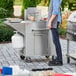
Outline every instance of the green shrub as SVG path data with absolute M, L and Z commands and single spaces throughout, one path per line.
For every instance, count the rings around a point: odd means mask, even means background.
M 22 5 L 22 15 L 24 18 L 24 10 L 28 8 L 29 7 L 36 7 L 37 3 L 37 0 L 23 0 Z
M 66 38 L 66 33 L 67 31 L 61 27 L 59 27 L 59 33 L 60 37 L 62 37 Z
M 11 37 L 14 33 L 13 34 L 13 30 L 10 30 L 12 29 L 8 27 L 4 25 L 5 26 L 0 26 L 0 42 L 2 42 L 11 41 Z
M 36 7 L 36 4 L 37 0 L 23 0 L 22 5 L 23 8 L 26 9 L 29 7 Z
M 0 18 L 4 18 L 7 17 L 7 10 L 3 8 L 0 8 Z
M 13 14 L 14 10 L 13 6 L 14 2 L 13 4 L 14 0 L 5 0 L 7 1 L 7 5 L 5 9 L 9 11 L 8 12 L 7 16 L 9 17 L 13 17 Z
M 7 15 L 8 17 L 12 17 L 13 15 L 13 1 L 15 0 L 0 0 L 0 8 L 3 8 L 8 11 Z
M 2 17 L 0 20 L 0 26 L 5 25 L 4 23 L 4 19 Z

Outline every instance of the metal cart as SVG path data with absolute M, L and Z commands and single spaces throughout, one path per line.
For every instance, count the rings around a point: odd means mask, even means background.
M 69 52 L 69 47 L 70 49 L 69 44 L 70 46 L 70 40 L 75 41 L 76 41 L 76 11 L 72 13 L 68 19 L 67 26 L 67 63 L 70 63 L 70 58 L 74 59 L 75 61 L 76 59 L 76 54 L 73 54 Z

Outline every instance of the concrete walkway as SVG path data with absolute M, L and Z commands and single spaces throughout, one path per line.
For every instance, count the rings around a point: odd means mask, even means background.
M 13 6 L 14 10 L 14 16 L 21 16 L 22 6 Z

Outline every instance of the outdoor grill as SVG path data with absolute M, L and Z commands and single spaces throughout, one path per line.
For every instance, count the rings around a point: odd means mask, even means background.
M 74 54 L 70 54 L 69 49 L 70 39 L 72 41 L 76 41 L 76 11 L 72 13 L 69 17 L 67 21 L 67 60 L 68 64 L 70 61 L 70 57 L 74 59 L 76 59 L 76 55 Z
M 17 31 L 21 34 L 22 34 L 22 35 L 24 39 L 24 48 L 22 50 L 18 50 L 20 51 L 20 55 L 21 59 L 24 59 L 26 57 L 35 56 L 42 55 L 40 56 L 45 56 L 47 59 L 51 54 L 51 52 L 54 56 L 55 52 L 54 53 L 55 48 L 52 41 L 53 41 L 51 35 L 51 30 L 50 32 L 46 25 L 46 21 L 41 20 L 40 11 L 40 10 L 35 9 L 37 8 L 28 8 L 25 12 L 25 20 L 19 23 L 20 22 L 14 22 L 16 23 L 12 22 L 12 23 L 8 21 L 4 21 L 6 22 L 4 23 L 8 25 Z M 53 54 L 51 51 L 52 48 L 53 52 Z
M 74 41 L 76 41 L 76 22 L 74 22 L 68 21 L 67 28 L 67 39 Z
M 76 12 L 73 12 L 68 19 L 67 26 L 67 39 L 71 40 L 76 41 Z

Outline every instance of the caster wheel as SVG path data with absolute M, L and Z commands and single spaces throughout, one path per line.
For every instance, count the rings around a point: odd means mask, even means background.
M 48 59 L 50 56 L 44 56 Z
M 20 57 L 23 61 L 25 58 L 25 56 L 21 55 Z
M 30 57 L 26 57 L 26 62 L 31 62 L 31 58 Z

